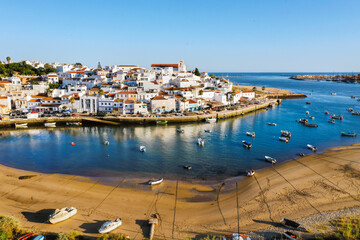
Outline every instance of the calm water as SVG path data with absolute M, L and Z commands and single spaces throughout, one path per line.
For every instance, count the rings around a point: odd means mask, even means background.
M 241 77 L 228 77 L 235 83 L 288 89 L 295 92 L 308 94 L 309 98 L 296 100 L 287 100 L 280 106 L 268 111 L 263 111 L 240 118 L 221 120 L 214 124 L 199 123 L 180 125 L 136 127 L 88 127 L 76 128 L 6 131 L 0 139 L 0 163 L 9 166 L 29 170 L 52 173 L 67 173 L 88 176 L 113 176 L 148 177 L 165 176 L 169 178 L 218 179 L 244 174 L 247 169 L 258 169 L 270 165 L 263 160 L 265 155 L 273 156 L 280 162 L 297 157 L 299 152 L 307 154 L 313 154 L 305 148 L 308 143 L 315 145 L 321 151 L 330 147 L 348 145 L 359 141 L 360 137 L 352 138 L 340 137 L 340 131 L 355 131 L 360 133 L 360 116 L 353 116 L 345 110 L 350 107 L 360 112 L 360 102 L 350 98 L 351 94 L 360 97 L 360 85 L 326 82 L 290 80 L 278 73 L 248 73 Z M 305 111 L 310 111 L 310 115 L 316 118 L 310 122 L 318 124 L 319 128 L 307 128 L 299 124 L 294 120 L 305 117 Z M 327 122 L 328 117 L 324 113 L 325 109 L 334 114 L 344 114 L 344 120 L 331 124 Z M 290 130 L 293 134 L 288 144 L 279 141 L 280 130 Z M 243 149 L 241 140 L 247 140 L 253 142 L 252 150 Z M 200 147 L 194 143 L 199 136 L 205 138 L 205 147 Z M 245 135 L 245 131 L 255 131 L 257 136 L 253 139 Z M 140 153 L 138 149 L 140 145 L 144 145 L 148 148 L 146 153 Z M 182 164 L 190 164 L 193 168 L 190 172 L 182 168 Z M 175 130 L 180 127 L 184 129 L 186 133 L 178 134 Z M 276 122 L 278 126 L 268 126 L 266 122 Z M 204 133 L 204 129 L 212 129 L 212 134 Z M 108 146 L 103 145 L 104 140 L 111 142 Z M 330 92 L 336 92 L 337 96 L 332 96 Z M 306 105 L 305 101 L 310 101 L 312 105 Z M 71 146 L 71 142 L 75 142 L 76 146 Z

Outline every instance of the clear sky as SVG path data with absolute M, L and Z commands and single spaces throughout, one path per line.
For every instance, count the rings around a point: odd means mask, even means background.
M 184 59 L 189 68 L 198 67 L 200 71 L 267 72 L 288 71 L 360 72 L 360 0 L 236 0 L 232 1 L 222 0 L 163 1 L 149 0 L 122 1 L 118 0 L 57 1 L 19 0 L 14 1 L 0 0 L 1 17 L 0 24 L 0 57 L 3 62 L 8 55 L 15 61 L 26 60 L 36 60 L 47 62 L 81 63 L 91 66 L 96 66 L 99 60 L 102 65 L 125 64 L 134 64 L 149 68 L 151 63 L 176 63 L 180 58 Z

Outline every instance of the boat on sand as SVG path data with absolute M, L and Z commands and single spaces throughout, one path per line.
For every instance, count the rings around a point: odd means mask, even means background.
M 268 162 L 272 163 L 273 164 L 274 164 L 278 161 L 276 159 L 269 156 L 265 156 L 265 160 Z
M 288 228 L 289 228 L 300 231 L 307 232 L 306 228 L 302 226 L 298 223 L 292 220 L 291 220 L 284 218 L 280 220 L 280 223 L 284 226 Z
M 155 180 L 150 180 L 148 181 L 148 185 L 155 185 L 159 184 L 163 182 L 163 178 Z
M 63 221 L 73 216 L 77 213 L 77 209 L 74 207 L 67 207 L 60 209 L 56 209 L 53 214 L 52 213 L 49 217 L 49 222 L 53 224 Z
M 108 221 L 103 224 L 98 231 L 99 233 L 104 234 L 102 233 L 107 233 L 115 229 L 120 226 L 121 226 L 122 222 L 120 218 L 115 219 L 117 220 L 112 221 Z
M 247 172 L 247 176 L 253 176 L 255 174 L 255 170 L 251 170 Z

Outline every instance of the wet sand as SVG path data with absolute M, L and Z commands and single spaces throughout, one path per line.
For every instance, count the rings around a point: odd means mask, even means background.
M 156 231 L 156 238 L 169 239 L 174 235 L 175 240 L 205 234 L 224 234 L 236 232 L 238 223 L 237 217 L 236 182 L 238 186 L 240 232 L 248 232 L 267 228 L 277 222 L 283 217 L 296 219 L 324 212 L 360 206 L 360 144 L 330 149 L 323 153 L 300 158 L 265 169 L 241 181 L 234 178 L 213 184 L 199 181 L 187 182 L 178 182 L 178 191 L 176 191 L 176 181 L 167 181 L 157 186 L 150 187 L 140 180 L 120 179 L 115 186 L 108 186 L 87 178 L 68 175 L 42 174 L 0 166 L 0 214 L 13 216 L 20 220 L 22 226 L 42 231 L 57 232 L 67 232 L 74 229 L 88 236 L 100 236 L 96 232 L 103 222 L 120 217 L 124 224 L 113 232 L 128 234 L 133 239 L 140 239 L 148 234 L 149 228 L 147 221 L 156 212 L 161 221 Z M 56 208 L 60 208 L 71 205 L 78 209 L 78 214 L 66 221 L 53 225 L 46 222 L 48 215 Z M 20 180 L 19 177 L 26 175 L 37 175 L 31 178 Z M 174 216 L 175 196 L 177 196 L 176 211 Z

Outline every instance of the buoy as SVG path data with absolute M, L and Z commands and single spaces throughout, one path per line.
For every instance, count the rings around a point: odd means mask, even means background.
M 75 146 L 75 143 L 73 142 L 70 144 L 73 146 Z

